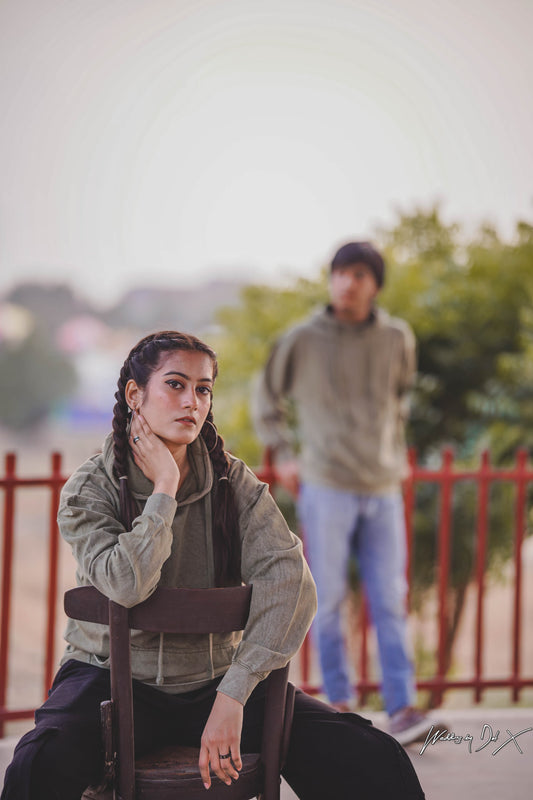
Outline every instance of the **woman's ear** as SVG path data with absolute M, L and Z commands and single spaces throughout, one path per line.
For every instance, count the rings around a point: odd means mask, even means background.
M 133 411 L 141 404 L 142 400 L 142 391 L 137 385 L 133 379 L 129 379 L 126 385 L 125 392 L 125 398 L 129 408 Z

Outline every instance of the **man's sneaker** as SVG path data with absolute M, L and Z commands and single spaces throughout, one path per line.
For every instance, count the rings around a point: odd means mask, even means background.
M 427 714 L 411 707 L 406 707 L 394 713 L 390 719 L 389 732 L 400 744 L 405 745 L 414 742 L 424 740 L 433 723 Z

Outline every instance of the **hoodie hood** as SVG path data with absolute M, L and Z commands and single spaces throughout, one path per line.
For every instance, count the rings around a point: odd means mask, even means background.
M 211 460 L 203 439 L 199 436 L 193 443 L 188 446 L 188 455 L 190 467 L 189 475 L 180 487 L 176 498 L 181 505 L 193 503 L 208 494 L 213 486 L 213 469 Z M 138 500 L 147 500 L 153 492 L 153 484 L 135 463 L 130 451 L 128 455 L 128 486 L 134 498 Z M 118 490 L 119 482 L 114 473 L 113 469 L 115 461 L 113 450 L 113 435 L 109 434 L 104 441 L 103 450 L 103 461 L 104 469 L 109 479 Z
M 331 304 L 316 310 L 315 314 L 310 318 L 309 323 L 324 331 L 337 332 L 343 330 L 347 330 L 353 333 L 362 333 L 368 329 L 385 327 L 390 323 L 391 317 L 385 310 L 377 306 L 373 306 L 367 319 L 362 322 L 348 322 L 339 320 L 335 315 Z

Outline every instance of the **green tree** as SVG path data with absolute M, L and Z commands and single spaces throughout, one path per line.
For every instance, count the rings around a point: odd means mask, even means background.
M 419 354 L 419 375 L 413 398 L 410 438 L 423 458 L 447 444 L 453 445 L 460 457 L 466 457 L 487 443 L 486 435 L 490 422 L 507 417 L 511 392 L 509 375 L 505 376 L 501 367 L 509 357 L 516 358 L 523 350 L 522 318 L 528 285 L 530 292 L 533 276 L 531 259 L 517 257 L 517 246 L 502 244 L 494 231 L 485 227 L 472 242 L 462 243 L 459 227 L 443 225 L 436 209 L 429 212 L 402 216 L 394 229 L 383 236 L 390 278 L 382 296 L 382 302 L 390 311 L 407 319 L 415 330 Z
M 57 284 L 51 283 L 27 282 L 18 285 L 7 294 L 5 299 L 9 302 L 22 307 L 31 312 L 41 331 L 51 337 L 63 323 L 74 317 L 85 314 L 96 315 L 96 313 L 89 303 L 77 295 L 68 284 L 61 283 Z
M 493 462 L 502 465 L 510 462 L 518 445 L 532 441 L 523 424 L 532 410 L 527 345 L 531 345 L 531 300 L 533 296 L 533 257 L 531 227 L 520 222 L 513 243 L 502 243 L 494 229 L 485 226 L 469 241 L 464 240 L 458 225 L 444 226 L 437 209 L 402 216 L 395 228 L 382 235 L 391 277 L 381 301 L 412 324 L 417 337 L 419 353 L 419 374 L 413 395 L 410 440 L 426 463 L 435 462 L 444 445 L 452 446 L 462 467 L 477 464 L 481 449 L 490 448 Z M 454 490 L 450 587 L 447 608 L 447 666 L 451 664 L 453 643 L 461 620 L 466 592 L 475 563 L 475 523 L 476 493 L 473 485 L 461 484 Z M 434 583 L 437 560 L 435 532 L 437 523 L 436 487 L 427 484 L 419 487 L 415 523 L 414 585 L 413 602 L 423 608 L 427 589 Z M 490 532 L 486 569 L 495 572 L 512 551 L 512 492 L 509 487 L 495 487 L 491 497 Z
M 521 302 L 515 304 L 519 343 L 519 352 L 502 352 L 498 360 L 498 369 L 491 388 L 489 404 L 486 408 L 489 423 L 485 439 L 497 463 L 505 463 L 511 458 L 518 447 L 526 448 L 530 453 L 533 449 L 533 226 L 521 221 L 517 226 L 515 241 L 503 249 L 502 263 L 516 278 L 516 293 L 521 295 Z
M 216 317 L 221 329 L 215 343 L 220 357 L 220 376 L 217 380 L 217 389 L 215 398 L 217 423 L 225 437 L 227 447 L 251 464 L 260 464 L 262 449 L 255 435 L 250 415 L 250 401 L 254 379 L 266 360 L 270 349 L 277 337 L 290 326 L 305 317 L 312 308 L 324 302 L 327 296 L 326 277 L 325 273 L 315 281 L 300 279 L 290 288 L 278 288 L 266 286 L 249 286 L 242 289 L 239 307 L 222 308 Z
M 511 455 L 512 445 L 522 440 L 527 431 L 519 422 L 532 413 L 531 350 L 533 343 L 533 227 L 519 222 L 515 243 L 503 244 L 493 229 L 485 227 L 470 241 L 465 241 L 458 224 L 445 225 L 437 208 L 401 215 L 392 229 L 378 231 L 378 240 L 385 253 L 388 265 L 386 285 L 378 300 L 388 311 L 409 321 L 417 336 L 419 371 L 412 399 L 409 439 L 425 462 L 432 459 L 446 445 L 453 446 L 462 460 L 478 453 L 480 447 L 494 444 L 498 461 Z M 256 461 L 262 451 L 253 434 L 248 408 L 253 378 L 262 367 L 277 336 L 327 299 L 327 273 L 325 269 L 315 280 L 299 280 L 291 287 L 249 286 L 242 291 L 239 306 L 220 310 L 217 317 L 221 332 L 216 340 L 222 366 L 217 396 L 217 414 L 230 446 L 246 459 Z M 514 426 L 508 447 L 496 447 L 495 433 L 512 420 Z
M 382 306 L 411 323 L 417 338 L 419 370 L 413 394 L 409 438 L 424 464 L 438 464 L 443 446 L 452 446 L 461 465 L 476 464 L 481 449 L 491 447 L 496 464 L 508 463 L 517 444 L 531 443 L 533 414 L 533 226 L 520 222 L 513 242 L 503 243 L 494 229 L 485 226 L 467 240 L 458 224 L 444 224 L 438 207 L 400 215 L 394 227 L 377 231 L 377 241 L 384 251 L 388 267 L 386 285 L 378 300 Z M 218 344 L 221 360 L 221 377 L 217 400 L 217 419 L 231 449 L 251 463 L 259 463 L 261 450 L 251 426 L 249 407 L 253 377 L 263 365 L 276 337 L 327 297 L 326 270 L 316 280 L 299 281 L 292 288 L 248 287 L 242 294 L 240 307 L 221 312 L 218 318 L 222 331 Z M 447 658 L 449 663 L 474 563 L 475 492 L 471 484 L 456 488 L 453 500 L 453 540 L 451 580 L 448 602 Z M 434 585 L 436 559 L 437 491 L 435 486 L 423 485 L 418 490 L 415 523 L 414 584 L 413 602 L 421 609 L 428 590 Z M 509 491 L 494 491 L 487 569 L 496 569 L 509 554 L 512 539 Z
M 42 331 L 36 328 L 25 339 L 14 342 L 4 341 L 0 347 L 0 372 L 3 386 L 0 398 L 0 423 L 16 430 L 32 427 L 45 419 L 57 404 L 74 390 L 76 383 L 75 370 L 68 360 L 53 347 Z

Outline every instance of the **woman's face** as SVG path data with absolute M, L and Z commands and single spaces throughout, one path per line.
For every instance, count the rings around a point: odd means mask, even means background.
M 195 351 L 176 350 L 163 353 L 159 364 L 152 374 L 145 389 L 139 389 L 132 380 L 129 385 L 130 389 L 127 398 L 129 405 L 140 411 L 152 430 L 167 446 L 173 452 L 178 448 L 192 443 L 200 433 L 211 406 L 213 382 L 213 362 L 207 354 Z

